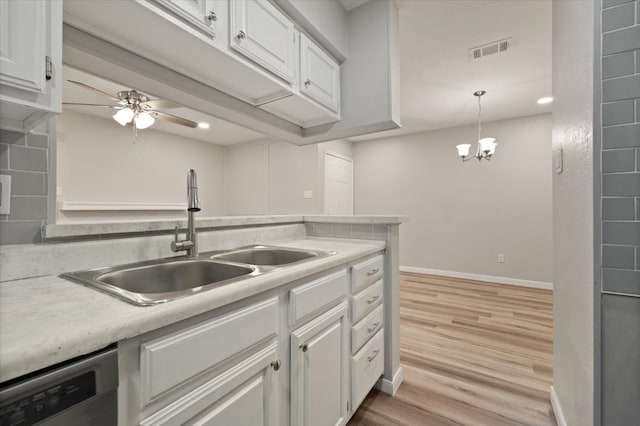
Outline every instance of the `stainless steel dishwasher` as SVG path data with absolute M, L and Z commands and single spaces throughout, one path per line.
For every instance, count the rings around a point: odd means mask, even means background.
M 63 426 L 117 426 L 117 399 L 118 377 L 117 348 L 110 347 L 103 350 L 67 361 L 4 383 L 0 387 L 0 426 L 25 426 L 30 425 Z

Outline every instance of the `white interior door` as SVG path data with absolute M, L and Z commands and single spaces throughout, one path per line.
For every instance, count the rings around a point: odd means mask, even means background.
M 325 172 L 324 185 L 325 189 L 324 200 L 324 208 L 325 214 L 334 215 L 353 215 L 353 160 L 333 153 L 325 153 Z

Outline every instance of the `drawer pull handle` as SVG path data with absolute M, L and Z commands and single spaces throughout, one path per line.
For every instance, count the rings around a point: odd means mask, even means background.
M 374 275 L 379 272 L 380 269 L 379 268 L 375 268 L 371 270 L 372 271 L 367 272 L 367 276 L 371 276 Z
M 373 352 L 373 355 L 368 357 L 368 362 L 370 362 L 374 359 L 376 358 L 380 351 L 381 350 L 377 349 Z
M 368 333 L 370 333 L 375 330 L 376 330 L 380 323 L 378 322 L 374 323 L 370 328 L 367 328 Z
M 367 304 L 371 304 L 375 302 L 380 296 L 378 295 L 376 295 L 367 300 Z
M 302 345 L 299 347 L 301 348 L 303 352 L 307 352 L 308 350 L 308 345 L 306 344 Z
M 270 363 L 271 367 L 275 370 L 273 371 L 278 371 L 280 369 L 281 365 L 280 361 L 278 360 L 275 361 Z

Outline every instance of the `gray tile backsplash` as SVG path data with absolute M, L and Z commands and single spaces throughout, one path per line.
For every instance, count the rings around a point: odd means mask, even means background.
M 42 241 L 41 228 L 42 230 L 42 221 L 22 221 L 0 221 L 0 245 L 35 243 Z
M 632 51 L 608 56 L 603 58 L 602 69 L 602 75 L 603 79 L 613 78 L 633 74 L 635 65 L 635 53 Z
M 619 101 L 617 100 L 631 99 L 640 97 L 640 75 L 634 75 L 605 80 L 602 87 L 602 97 L 604 102 Z M 640 31 L 637 36 L 640 37 Z
M 635 147 L 640 147 L 640 124 L 631 124 L 629 125 L 624 125 L 608 127 L 603 128 L 602 144 L 604 149 Z
M 607 32 L 634 25 L 635 21 L 635 4 L 632 2 L 605 10 L 602 14 L 602 19 L 601 23 L 603 32 Z
M 627 124 L 635 122 L 634 111 L 634 100 L 625 100 L 627 101 L 616 102 L 605 104 L 603 105 L 602 116 L 602 124 L 604 125 Z
M 11 175 L 11 211 L 9 215 L 3 215 L 0 219 L 0 245 L 30 243 L 42 241 L 41 229 L 47 218 L 48 151 L 49 145 L 49 135 L 36 133 L 24 134 L 4 130 L 0 130 L 0 174 Z
M 602 178 L 602 192 L 603 196 L 640 196 L 640 173 L 615 173 L 613 174 L 605 174 Z
M 622 149 L 620 150 L 609 150 L 603 152 L 602 161 L 602 173 L 628 172 L 632 172 L 636 170 L 636 149 Z
M 603 256 L 602 265 L 604 267 L 628 269 L 634 269 L 635 264 L 634 251 L 634 247 L 626 246 L 604 245 L 602 255 Z
M 11 196 L 11 212 L 9 215 L 8 220 L 41 220 L 43 221 L 47 219 L 47 197 L 41 196 L 34 197 L 24 196 Z
M 608 33 L 603 35 L 602 46 L 602 54 L 607 55 L 632 50 L 640 49 L 640 26 L 636 25 L 636 26 Z
M 601 121 L 602 129 L 601 164 L 602 250 L 602 290 L 640 294 L 640 262 L 638 257 L 640 250 L 640 20 L 640 4 L 639 0 L 627 1 L 604 1 L 601 13 L 601 33 L 602 87 Z
M 32 171 L 43 172 L 47 172 L 48 168 L 47 159 L 47 150 L 37 148 L 25 147 L 10 145 L 9 148 L 9 167 L 14 170 Z
M 635 207 L 635 199 L 631 197 L 627 197 L 623 198 L 603 198 L 602 203 L 602 216 L 603 220 L 635 220 L 636 216 Z

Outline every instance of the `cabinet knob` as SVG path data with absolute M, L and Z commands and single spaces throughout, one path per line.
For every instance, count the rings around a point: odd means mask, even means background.
M 280 361 L 278 360 L 275 361 L 270 363 L 271 367 L 275 370 L 273 371 L 278 371 L 280 369 L 281 365 Z
M 208 15 L 205 17 L 210 21 L 217 21 L 217 16 L 215 12 L 214 11 L 210 11 Z
M 305 86 L 308 87 L 311 85 L 311 80 L 309 79 L 307 79 L 304 83 Z
M 299 347 L 301 348 L 303 352 L 307 352 L 308 350 L 308 345 L 306 344 L 303 345 Z
M 242 30 L 240 30 L 237 35 L 237 38 L 240 39 L 245 39 L 246 37 L 246 33 Z

